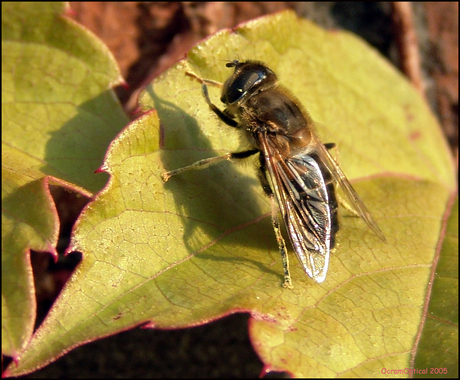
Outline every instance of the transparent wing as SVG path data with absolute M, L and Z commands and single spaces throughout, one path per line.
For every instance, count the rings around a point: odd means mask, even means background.
M 357 212 L 359 215 L 381 240 L 386 241 L 385 236 L 378 226 L 376 222 L 358 195 L 348 180 L 338 164 L 335 161 L 324 145 L 314 135 L 315 143 L 315 150 L 321 160 L 328 169 L 334 180 L 341 188 L 349 200 L 352 206 Z
M 290 158 L 283 157 L 275 149 L 271 148 L 264 136 L 259 136 L 271 184 L 289 234 L 292 245 L 298 259 L 309 276 L 319 283 L 324 281 L 327 273 L 332 239 L 333 239 L 333 220 L 336 216 L 336 209 L 335 196 L 332 202 L 322 171 L 317 162 L 311 157 L 307 155 Z

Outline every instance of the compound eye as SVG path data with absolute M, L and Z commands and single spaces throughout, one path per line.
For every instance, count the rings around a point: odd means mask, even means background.
M 260 69 L 258 70 L 244 70 L 237 73 L 226 81 L 223 88 L 222 98 L 221 99 L 223 103 L 228 104 L 232 104 L 240 100 L 247 94 L 258 88 L 258 85 L 263 82 L 266 77 L 266 72 Z

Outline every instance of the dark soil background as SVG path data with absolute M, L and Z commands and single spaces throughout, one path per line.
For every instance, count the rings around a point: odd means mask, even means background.
M 115 56 L 128 86 L 115 89 L 129 115 L 136 107 L 136 94 L 143 85 L 177 61 L 197 42 L 222 28 L 231 28 L 244 21 L 287 8 L 294 9 L 298 15 L 314 21 L 325 28 L 350 30 L 365 39 L 411 78 L 414 84 L 426 97 L 441 123 L 456 159 L 458 155 L 458 3 L 412 3 L 407 10 L 398 3 L 382 2 L 323 2 L 319 3 L 285 2 L 170 2 L 166 3 L 146 2 L 115 2 L 95 3 L 71 2 L 69 16 L 85 26 L 102 39 Z M 33 378 L 55 378 L 180 377 L 208 378 L 223 377 L 259 377 L 264 367 L 251 345 L 247 332 L 249 314 L 236 314 L 201 326 L 182 330 L 164 331 L 138 328 L 79 347 L 48 366 L 26 377 Z M 281 373 L 270 373 L 268 377 L 281 377 Z

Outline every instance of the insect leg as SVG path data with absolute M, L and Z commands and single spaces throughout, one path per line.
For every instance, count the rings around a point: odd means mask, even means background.
M 211 85 L 217 87 L 222 87 L 222 83 L 210 79 L 206 79 L 198 77 L 196 74 L 190 71 L 186 71 L 186 73 L 185 74 L 191 77 L 196 80 L 200 83 L 202 84 L 207 83 L 205 84 Z
M 271 204 L 271 214 L 272 224 L 275 234 L 279 249 L 280 255 L 281 255 L 284 272 L 284 278 L 283 287 L 291 289 L 293 288 L 289 268 L 289 258 L 287 252 L 285 241 L 281 233 L 279 220 L 278 215 L 279 210 L 278 209 L 276 200 L 265 173 L 265 164 L 262 155 L 260 156 L 261 166 L 259 169 L 259 179 L 263 188 L 265 193 L 269 196 Z
M 292 289 L 293 287 L 290 274 L 289 267 L 289 259 L 286 248 L 285 241 L 281 233 L 280 228 L 278 216 L 278 210 L 276 202 L 273 193 L 270 197 L 272 213 L 272 223 L 277 241 L 282 261 L 284 272 L 284 278 L 283 287 L 286 288 Z
M 230 126 L 234 127 L 238 127 L 238 123 L 233 119 L 227 115 L 211 102 L 207 88 L 207 84 L 212 85 L 218 87 L 222 87 L 222 83 L 211 80 L 205 79 L 199 77 L 195 74 L 187 71 L 185 74 L 193 78 L 202 84 L 202 89 L 206 102 L 212 111 L 225 123 Z
M 248 157 L 258 152 L 258 150 L 249 150 L 245 151 L 232 153 L 227 153 L 223 155 L 203 159 L 189 165 L 170 171 L 162 173 L 162 181 L 166 182 L 173 176 L 189 170 L 194 170 L 207 168 L 211 165 L 219 162 L 225 160 L 239 159 L 243 159 Z
M 223 160 L 230 160 L 231 156 L 231 153 L 226 153 L 228 154 L 222 155 L 200 160 L 184 167 L 179 168 L 174 170 L 162 173 L 161 177 L 164 182 L 167 182 L 171 177 L 186 171 L 193 169 L 203 169 L 208 167 L 213 164 Z
M 206 102 L 210 108 L 223 122 L 232 127 L 238 127 L 238 125 L 237 121 L 233 119 L 226 114 L 211 102 L 208 92 L 207 87 L 205 83 L 202 83 L 202 89 Z

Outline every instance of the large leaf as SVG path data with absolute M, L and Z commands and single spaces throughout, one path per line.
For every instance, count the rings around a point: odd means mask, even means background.
M 328 33 L 288 12 L 250 22 L 233 31 L 221 31 L 192 50 L 187 57 L 149 85 L 141 99 L 144 109 L 155 108 L 124 130 L 111 145 L 103 167 L 111 174 L 109 184 L 85 210 L 73 234 L 73 249 L 83 251 L 83 261 L 15 367 L 9 368 L 9 374 L 20 375 L 42 366 L 80 344 L 147 322 L 152 326 L 166 328 L 193 326 L 237 311 L 251 312 L 250 333 L 255 348 L 269 369 L 286 370 L 298 376 L 377 376 L 385 368 L 409 368 L 419 352 L 436 266 L 440 257 L 454 252 L 452 248 L 442 252 L 440 243 L 445 237 L 445 219 L 451 212 L 455 188 L 452 162 L 437 123 L 427 107 L 405 79 L 363 42 L 346 33 Z M 254 166 L 225 162 L 208 169 L 184 173 L 163 184 L 160 173 L 218 154 L 243 148 L 236 132 L 218 121 L 204 102 L 199 84 L 185 73 L 190 70 L 202 77 L 223 82 L 231 73 L 224 61 L 236 58 L 264 60 L 279 75 L 281 81 L 296 95 L 322 127 L 318 132 L 323 141 L 338 143 L 341 164 L 388 239 L 382 243 L 361 220 L 341 210 L 341 229 L 325 283 L 317 284 L 306 276 L 295 259 L 291 260 L 294 290 L 282 289 L 282 266 L 270 221 L 270 206 L 258 183 Z M 211 89 L 211 98 L 219 105 L 219 89 Z M 455 293 L 456 274 L 453 282 L 442 287 Z M 434 349 L 445 354 L 441 344 Z M 452 356 L 445 366 L 453 366 Z
M 62 15 L 65 10 L 64 3 L 2 3 L 2 353 L 17 358 L 25 348 L 33 331 L 36 307 L 29 250 L 46 251 L 55 255 L 59 223 L 48 185 L 50 181 L 87 195 L 92 191 L 100 189 L 106 180 L 104 175 L 94 176 L 94 171 L 100 166 L 108 144 L 127 120 L 110 87 L 121 79 L 118 69 L 107 49 L 100 41 Z

